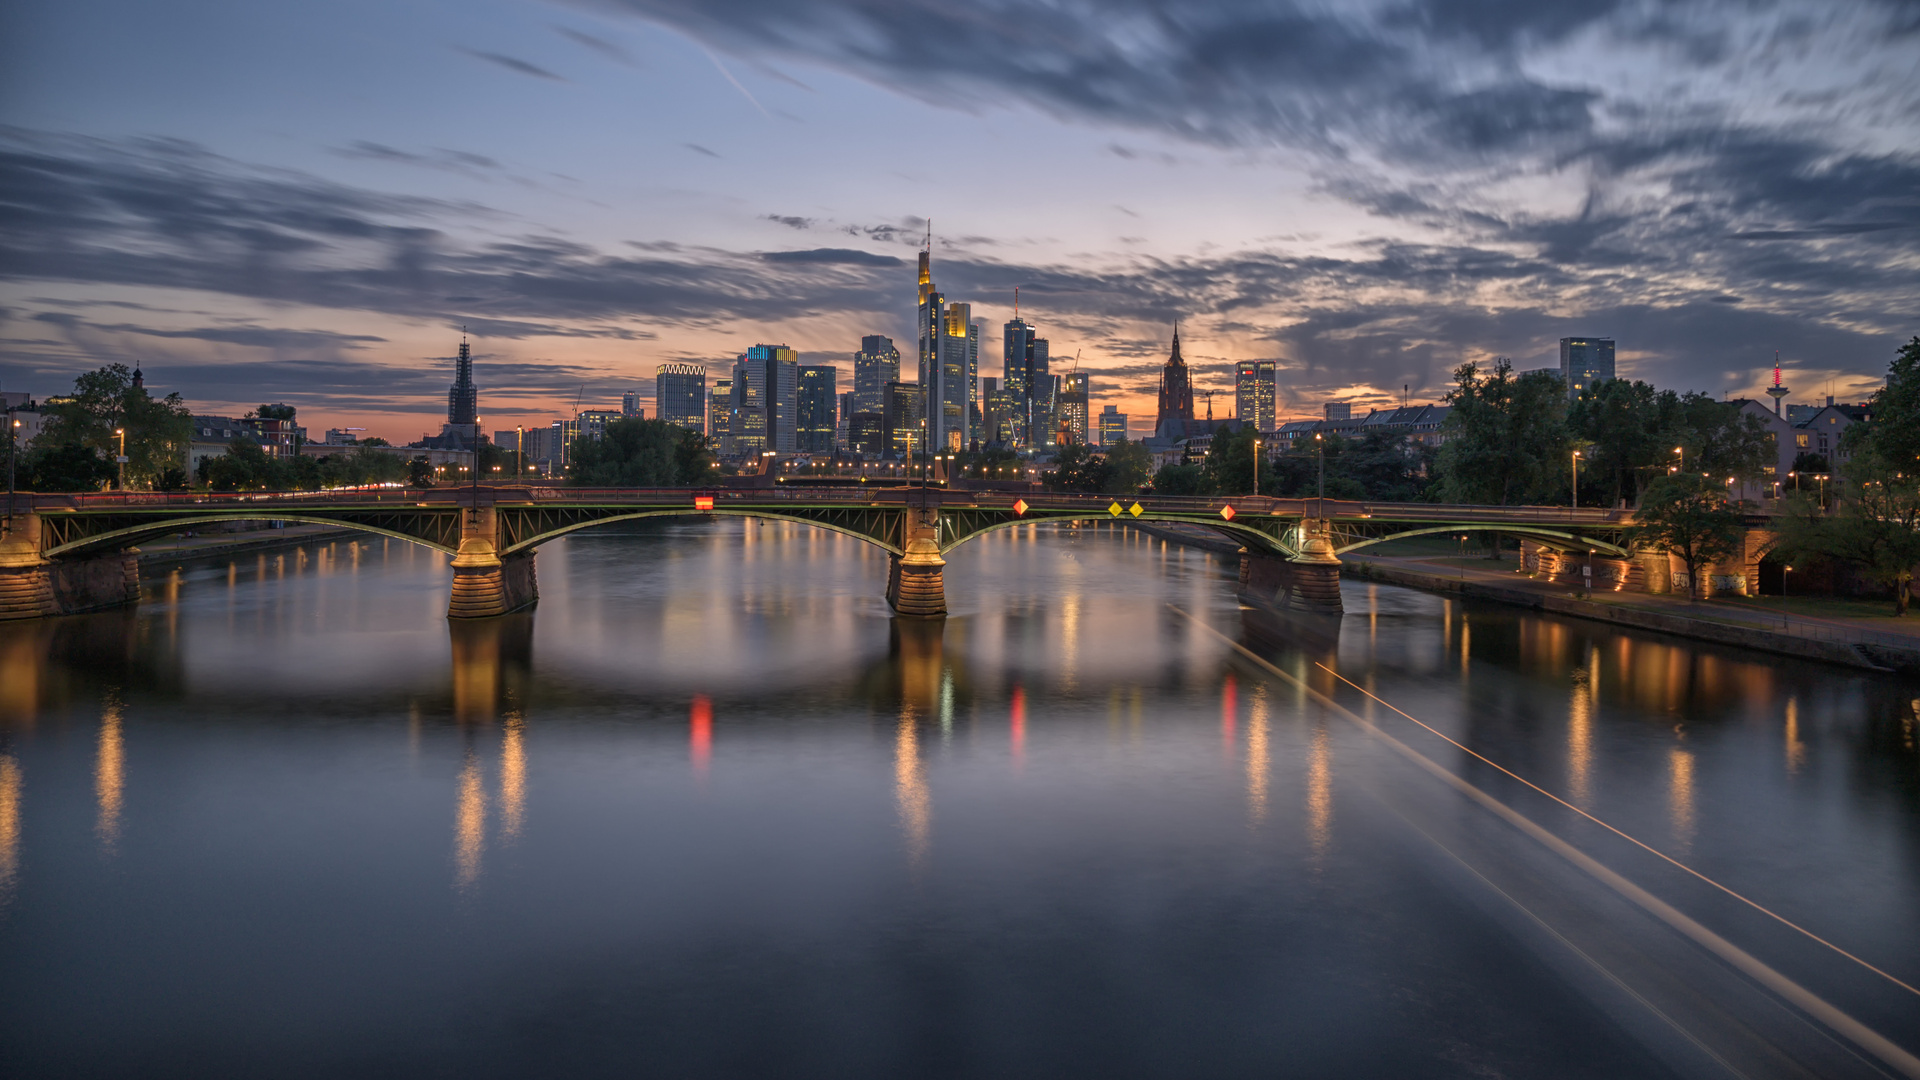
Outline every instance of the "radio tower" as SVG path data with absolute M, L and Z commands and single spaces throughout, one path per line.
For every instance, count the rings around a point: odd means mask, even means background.
M 1773 372 L 1773 383 L 1764 393 L 1773 398 L 1776 417 L 1781 415 L 1782 409 L 1781 405 L 1782 399 L 1789 394 L 1789 389 L 1782 384 L 1778 352 L 1777 350 Z

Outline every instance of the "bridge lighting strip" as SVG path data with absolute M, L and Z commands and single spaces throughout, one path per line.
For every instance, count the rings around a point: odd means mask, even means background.
M 1575 865 L 1655 917 L 1871 1053 L 1906 1076 L 1920 1080 L 1920 1059 L 1833 1005 L 1497 799 L 1340 704 L 1183 609 L 1169 603 L 1168 609 L 1214 636 L 1269 673 L 1306 694 Z M 1920 994 L 1914 987 L 1661 853 L 1484 757 L 1354 684 L 1317 661 L 1316 667 L 1467 753 L 1735 897 L 1910 992 Z

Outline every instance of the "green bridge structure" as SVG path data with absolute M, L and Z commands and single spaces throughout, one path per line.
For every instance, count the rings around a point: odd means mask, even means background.
M 886 599 L 902 617 L 939 618 L 947 613 L 943 575 L 946 554 L 968 541 L 996 530 L 1038 523 L 1083 523 L 1103 520 L 1202 527 L 1241 545 L 1240 586 L 1244 598 L 1286 609 L 1337 615 L 1341 558 L 1381 541 L 1470 530 L 1514 534 L 1550 551 L 1629 558 L 1630 511 L 1553 507 L 1499 507 L 1255 497 L 1140 497 L 867 485 L 696 489 L 620 489 L 521 487 L 266 493 L 16 495 L 7 506 L 0 532 L 0 619 L 38 618 L 130 603 L 138 600 L 137 545 L 155 538 L 224 523 L 272 521 L 326 525 L 404 540 L 452 555 L 451 619 L 487 618 L 530 607 L 539 599 L 534 559 L 537 546 L 581 529 L 622 521 L 675 516 L 733 516 L 792 521 L 854 536 L 890 554 Z

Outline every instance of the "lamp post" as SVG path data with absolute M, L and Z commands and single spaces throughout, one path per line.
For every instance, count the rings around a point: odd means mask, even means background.
M 1457 564 L 1458 575 L 1461 580 L 1464 580 L 1464 546 L 1467 538 L 1465 533 L 1459 535 L 1458 539 L 1459 543 L 1459 558 Z
M 1788 584 L 1793 567 L 1789 565 L 1783 568 L 1782 589 L 1782 594 L 1783 601 L 1788 595 Z
M 1676 464 L 1672 471 L 1676 472 L 1684 468 L 1684 447 L 1677 447 L 1673 450 L 1678 459 Z
M 1315 432 L 1315 437 L 1318 466 L 1318 497 L 1321 502 L 1320 512 L 1324 517 L 1324 486 L 1325 474 L 1324 443 L 1322 432 Z
M 1253 495 L 1258 496 L 1260 491 L 1259 478 L 1259 471 L 1261 442 L 1257 435 L 1252 439 L 1253 459 Z
M 1572 471 L 1571 505 L 1573 509 L 1578 510 L 1578 462 L 1582 455 L 1581 451 L 1575 450 L 1571 453 Z
M 1824 514 L 1826 508 L 1824 491 L 1826 482 L 1829 475 L 1825 473 L 1815 474 L 1820 484 L 1820 493 L 1819 497 L 1821 510 Z
M 117 428 L 114 433 L 118 439 L 118 454 L 116 458 L 117 470 L 117 485 L 120 490 L 124 491 L 126 487 L 125 478 L 125 465 L 128 461 L 125 450 L 125 428 Z

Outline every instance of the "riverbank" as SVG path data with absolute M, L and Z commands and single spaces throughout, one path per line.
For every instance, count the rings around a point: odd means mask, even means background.
M 1743 607 L 1738 601 L 1696 600 L 1659 595 L 1601 592 L 1582 597 L 1564 585 L 1534 580 L 1511 569 L 1492 570 L 1466 566 L 1459 560 L 1447 560 L 1446 566 L 1421 558 L 1348 558 L 1342 569 L 1346 576 L 1455 595 L 1497 601 L 1560 614 L 1721 644 L 1859 668 L 1920 674 L 1920 623 L 1909 628 L 1887 620 L 1891 628 L 1861 626 L 1867 620 L 1794 617 Z
M 263 529 L 244 532 L 214 532 L 185 537 L 177 536 L 138 546 L 138 562 L 142 566 L 274 549 L 319 541 L 368 535 L 354 530 L 322 525 L 298 525 L 280 529 Z

